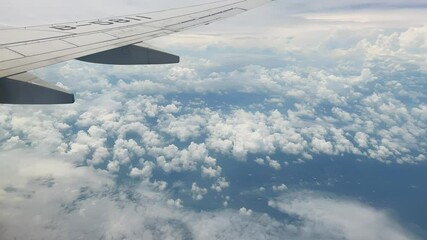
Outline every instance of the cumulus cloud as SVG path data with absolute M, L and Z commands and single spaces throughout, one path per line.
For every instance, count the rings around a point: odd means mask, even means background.
M 181 208 L 183 207 L 183 201 L 180 199 L 175 199 L 177 200 L 172 199 L 168 199 L 170 200 L 167 200 L 167 205 L 172 207 Z
M 267 157 L 267 161 L 270 167 L 276 170 L 280 170 L 281 168 L 281 166 L 279 162 L 270 158 L 271 157 Z
M 243 207 L 239 209 L 239 213 L 246 216 L 251 216 L 253 212 L 251 209 L 248 209 Z
M 260 158 L 257 158 L 255 161 L 256 163 L 260 165 L 264 165 L 265 163 L 264 159 Z
M 355 140 L 359 146 L 360 146 L 364 148 L 368 147 L 368 135 L 362 132 L 357 132 L 355 136 Z
M 110 161 L 107 166 L 107 170 L 112 173 L 115 173 L 119 172 L 120 168 L 120 163 L 117 161 Z
M 191 189 L 192 194 L 192 198 L 195 200 L 202 200 L 204 197 L 208 192 L 209 191 L 205 188 L 200 187 L 196 184 L 198 183 L 193 183 Z
M 130 174 L 131 177 L 136 178 L 141 178 L 150 179 L 150 178 L 152 175 L 153 167 L 155 166 L 154 163 L 150 162 L 145 162 L 143 167 L 142 169 L 136 168 L 132 168 Z
M 227 188 L 231 185 L 230 184 L 224 177 L 219 177 L 215 183 L 213 185 L 212 183 L 211 189 L 215 190 L 215 191 L 219 192 L 223 191 L 223 189 Z
M 206 124 L 206 120 L 203 116 L 197 115 L 182 115 L 177 120 L 174 116 L 170 115 L 163 119 L 161 123 L 159 124 L 162 130 L 172 136 L 176 136 L 180 141 L 186 141 L 189 139 L 193 139 L 199 137 L 203 132 L 203 128 Z
M 160 148 L 152 148 L 149 150 L 152 155 L 156 157 L 157 165 L 161 168 L 168 173 L 174 171 L 178 172 L 187 171 L 193 171 L 197 170 L 200 165 L 205 165 L 201 166 L 202 172 L 202 176 L 209 177 L 213 178 L 219 176 L 221 172 L 221 167 L 216 165 L 216 159 L 209 156 L 209 152 L 204 143 L 200 144 L 195 143 L 191 142 L 187 148 L 180 150 L 176 145 L 170 145 L 166 147 Z
M 277 186 L 275 185 L 272 186 L 272 190 L 275 192 L 284 192 L 282 191 L 288 190 L 288 187 L 284 184 L 282 184 Z
M 218 166 L 215 168 L 209 167 L 207 168 L 203 166 L 201 168 L 202 172 L 202 176 L 207 177 L 213 178 L 218 177 L 222 174 L 221 173 L 222 168 Z
M 161 110 L 181 104 L 174 100 L 166 101 L 161 97 L 135 95 L 133 99 L 122 98 L 126 93 L 107 93 L 97 101 L 103 102 L 105 98 L 109 98 L 107 108 L 96 108 L 77 105 L 65 110 L 52 111 L 49 117 L 40 111 L 28 115 L 11 112 L 9 107 L 3 107 L 2 111 L 10 114 L 1 124 L 3 131 L 7 132 L 1 143 L 5 150 L 21 146 L 43 146 L 51 152 L 58 152 L 66 154 L 76 162 L 91 164 L 97 166 L 112 160 L 128 165 L 146 155 L 157 159 L 156 164 L 166 172 L 177 171 L 192 171 L 203 168 L 203 176 L 220 177 L 220 168 L 209 152 L 214 152 L 232 156 L 238 159 L 244 159 L 250 154 L 263 154 L 268 155 L 278 151 L 305 159 L 312 159 L 312 155 L 320 153 L 334 155 L 349 153 L 366 156 L 382 161 L 393 159 L 400 163 L 419 162 L 415 158 L 420 155 L 425 155 L 425 144 L 422 140 L 425 136 L 425 107 L 422 103 L 410 108 L 395 96 L 388 93 L 374 93 L 367 95 L 362 91 L 347 100 L 355 101 L 356 111 L 351 113 L 348 107 L 333 107 L 329 110 L 335 115 L 330 115 L 315 110 L 323 105 L 316 97 L 308 100 L 307 104 L 297 103 L 286 110 L 277 110 L 261 112 L 240 109 L 225 113 L 208 108 L 190 107 L 183 108 L 178 112 Z M 172 136 L 182 141 L 191 139 L 195 142 L 179 148 L 164 139 Z M 76 133 L 70 131 L 70 124 L 77 120 L 76 124 L 80 130 Z M 160 119 L 154 124 L 148 120 L 155 117 Z M 107 141 L 108 138 L 115 141 L 112 148 Z M 171 131 L 169 126 L 182 126 L 172 128 L 185 130 Z M 196 124 L 186 122 L 197 119 Z M 303 83 L 298 80 L 296 88 Z M 337 93 L 342 94 L 340 89 L 336 89 Z M 275 68 L 272 74 L 278 74 Z M 69 143 L 63 139 L 70 139 Z

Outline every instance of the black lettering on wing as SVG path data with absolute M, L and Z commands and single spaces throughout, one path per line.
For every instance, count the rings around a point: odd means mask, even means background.
M 73 30 L 77 28 L 76 27 L 63 25 L 59 25 L 61 26 L 51 26 L 50 28 L 63 31 L 69 30 Z
M 109 21 L 105 21 L 99 20 L 98 21 L 90 22 L 91 24 L 104 25 L 113 25 L 114 23 Z
M 127 23 L 131 21 L 127 19 L 111 19 L 108 21 L 116 23 Z

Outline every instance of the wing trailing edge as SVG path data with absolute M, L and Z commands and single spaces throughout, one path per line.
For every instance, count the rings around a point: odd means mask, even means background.
M 74 95 L 70 93 L 66 90 L 55 85 L 42 80 L 30 73 L 26 72 L 19 74 L 2 78 L 0 78 L 0 103 L 7 104 L 63 104 L 74 103 Z
M 105 51 L 82 57 L 76 59 L 78 60 L 86 62 L 103 64 L 122 65 L 138 65 L 161 64 L 166 64 L 179 63 L 180 59 L 179 56 L 174 55 L 163 51 L 152 48 L 152 47 L 142 43 L 138 44 L 130 45 Z

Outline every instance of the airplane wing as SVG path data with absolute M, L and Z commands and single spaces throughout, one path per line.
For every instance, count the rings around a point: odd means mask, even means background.
M 76 22 L 19 28 L 0 28 L 0 103 L 13 104 L 61 104 L 74 102 L 74 95 L 62 88 L 42 80 L 27 71 L 73 59 L 94 63 L 131 65 L 138 64 L 166 64 L 179 62 L 179 57 L 150 47 L 142 43 L 148 40 L 204 25 L 245 12 L 252 8 L 262 5 L 273 0 L 224 0 L 206 4 L 196 5 L 188 7 L 155 12 Z

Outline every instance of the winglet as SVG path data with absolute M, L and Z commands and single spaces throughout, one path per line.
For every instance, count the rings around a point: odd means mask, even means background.
M 42 80 L 28 72 L 23 73 L 3 78 L 0 78 L 0 103 L 11 104 L 63 104 L 74 103 L 74 95 L 70 93 L 66 90 L 55 85 Z

